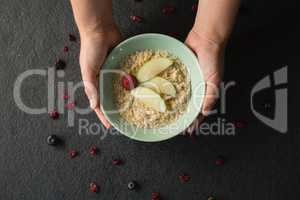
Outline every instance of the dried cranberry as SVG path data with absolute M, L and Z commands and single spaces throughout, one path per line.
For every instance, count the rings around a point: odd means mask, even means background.
M 197 3 L 192 6 L 192 11 L 196 13 L 198 9 L 198 4 Z
M 174 13 L 175 11 L 175 7 L 171 5 L 165 5 L 162 9 L 162 13 L 166 15 L 170 15 Z
M 123 162 L 119 159 L 114 159 L 112 162 L 112 164 L 116 166 L 117 165 L 121 165 L 122 163 Z
M 133 75 L 127 74 L 123 76 L 121 80 L 122 84 L 122 87 L 127 90 L 132 90 L 134 88 L 138 85 L 138 82 L 136 78 Z
M 75 35 L 71 34 L 69 34 L 69 41 L 74 42 L 76 42 L 77 39 Z
M 160 199 L 160 194 L 157 192 L 153 192 L 151 196 L 151 200 L 160 200 L 161 198 Z
M 76 150 L 71 149 L 71 151 L 70 149 L 68 153 L 71 159 L 72 158 L 73 158 L 77 156 L 78 154 Z
M 75 102 L 70 102 L 66 104 L 65 107 L 67 109 L 71 109 L 75 108 L 76 104 Z
M 89 186 L 90 191 L 94 193 L 98 193 L 99 191 L 99 187 L 95 182 L 91 182 L 93 183 L 90 183 L 90 188 Z
M 130 18 L 133 22 L 140 23 L 142 21 L 142 17 L 135 15 L 131 15 Z
M 98 150 L 98 148 L 94 145 L 92 145 L 89 150 L 89 153 L 94 156 L 95 155 L 97 154 Z
M 55 65 L 56 69 L 61 70 L 65 68 L 66 66 L 66 62 L 64 60 L 60 59 L 56 61 Z
M 58 119 L 59 118 L 59 114 L 58 111 L 54 110 L 50 112 L 49 113 L 50 118 L 54 119 Z
M 63 50 L 66 54 L 69 50 L 69 47 L 67 46 L 66 45 L 63 49 Z
M 218 156 L 216 160 L 215 159 L 215 164 L 219 166 L 221 166 L 225 164 L 225 158 L 222 156 Z
M 190 176 L 189 176 L 185 174 L 181 174 L 183 175 L 179 175 L 179 177 L 178 177 L 181 182 L 184 183 L 188 182 L 190 180 Z

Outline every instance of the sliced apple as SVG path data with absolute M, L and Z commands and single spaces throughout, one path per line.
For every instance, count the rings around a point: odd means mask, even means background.
M 136 76 L 139 81 L 142 82 L 146 81 L 151 79 L 166 69 L 173 64 L 173 61 L 167 58 L 154 58 L 147 62 L 141 67 Z
M 176 95 L 176 90 L 172 83 L 169 81 L 163 78 L 159 77 L 156 77 L 152 79 L 143 83 L 142 84 L 143 87 L 146 87 L 153 90 L 154 91 L 161 94 L 165 94 L 171 96 L 171 97 L 175 97 Z
M 139 86 L 131 91 L 131 93 L 134 97 L 138 99 L 148 107 L 152 108 L 157 111 L 161 112 L 165 112 L 166 110 L 166 105 L 164 101 L 159 94 L 148 88 Z

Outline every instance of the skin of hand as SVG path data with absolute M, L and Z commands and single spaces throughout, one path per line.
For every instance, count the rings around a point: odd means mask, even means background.
M 200 0 L 199 2 L 197 14 L 194 26 L 188 35 L 185 42 L 197 55 L 203 74 L 206 85 L 206 90 L 203 103 L 202 112 L 186 131 L 190 134 L 197 128 L 198 128 L 204 117 L 208 115 L 212 109 L 219 95 L 218 89 L 222 79 L 224 60 L 224 53 L 227 41 L 230 35 L 234 22 L 235 17 L 239 7 L 240 1 L 238 0 Z
M 94 110 L 100 120 L 106 128 L 110 128 L 111 126 L 104 116 L 100 108 L 99 95 L 99 77 L 100 69 L 110 49 L 120 41 L 121 37 L 112 15 L 112 0 L 71 0 L 72 7 L 76 23 L 79 29 L 81 42 L 80 57 L 80 64 L 83 82 L 84 83 L 85 91 L 90 103 L 90 107 Z

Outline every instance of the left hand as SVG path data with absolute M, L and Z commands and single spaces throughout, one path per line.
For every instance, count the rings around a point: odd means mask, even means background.
M 219 90 L 218 89 L 222 79 L 223 71 L 223 65 L 224 45 L 220 44 L 216 42 L 212 39 L 207 36 L 198 33 L 192 29 L 188 35 L 185 43 L 196 53 L 201 68 L 203 72 L 204 79 L 206 84 L 206 90 L 202 108 L 202 112 L 200 113 L 198 117 L 189 127 L 186 131 L 190 134 L 196 129 L 203 120 L 205 116 L 209 115 L 210 111 L 212 110 L 217 99 L 219 94 L 218 95 Z

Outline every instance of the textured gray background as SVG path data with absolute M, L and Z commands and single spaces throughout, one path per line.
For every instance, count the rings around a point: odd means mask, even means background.
M 299 193 L 299 158 L 300 154 L 299 141 L 298 104 L 296 99 L 299 95 L 293 91 L 300 82 L 296 77 L 299 67 L 299 24 L 296 7 L 292 2 L 257 1 L 245 2 L 246 8 L 239 15 L 237 24 L 227 50 L 225 80 L 234 80 L 238 85 L 230 91 L 227 101 L 227 114 L 221 116 L 230 121 L 242 121 L 246 123 L 246 127 L 238 130 L 237 136 L 199 136 L 196 141 L 184 136 L 180 136 L 165 142 L 149 144 L 132 141 L 122 136 L 110 136 L 101 141 L 98 136 L 87 135 L 78 136 L 78 119 L 83 118 L 93 122 L 98 122 L 95 114 L 83 115 L 76 115 L 76 122 L 73 128 L 68 128 L 65 114 L 57 121 L 49 120 L 48 115 L 29 115 L 18 109 L 13 100 L 13 85 L 16 77 L 27 69 L 46 69 L 54 63 L 57 57 L 63 57 L 68 63 L 65 78 L 59 81 L 81 81 L 78 63 L 75 58 L 78 51 L 78 45 L 68 42 L 68 33 L 77 31 L 72 16 L 69 1 L 50 0 L 0 0 L 0 200 L 56 200 L 69 199 L 140 200 L 151 199 L 151 191 L 159 191 L 165 200 L 178 200 L 187 199 L 192 200 L 205 199 L 211 194 L 222 200 L 279 200 L 290 199 Z M 125 37 L 145 32 L 159 32 L 163 33 L 178 32 L 182 40 L 193 23 L 194 16 L 191 12 L 192 0 L 165 1 L 161 0 L 145 0 L 141 3 L 136 3 L 132 0 L 115 0 L 114 10 L 116 19 Z M 249 103 L 249 96 L 252 86 L 264 76 L 286 65 L 289 66 L 289 133 L 282 135 L 259 122 L 250 112 Z M 38 107 L 46 104 L 46 78 L 37 76 L 25 81 L 22 90 L 22 99 L 29 105 Z M 46 145 L 45 140 L 49 134 L 56 134 L 64 138 L 65 144 L 57 149 Z M 178 9 L 174 16 L 166 17 L 161 14 L 160 9 L 165 2 L 172 2 Z M 131 192 L 126 189 L 128 180 L 135 180 L 142 186 L 138 192 Z M 132 24 L 128 17 L 131 13 L 143 16 L 146 21 L 140 25 Z M 88 154 L 88 149 L 91 144 L 96 144 L 101 150 L 100 155 L 92 159 Z M 223 167 L 214 166 L 214 160 L 219 153 L 229 159 Z M 96 181 L 101 187 L 101 192 L 97 194 L 89 193 L 88 186 L 91 181 Z M 191 182 L 181 185 L 177 177 L 182 171 L 191 175 Z M 67 151 L 70 147 L 80 151 L 80 155 L 72 160 L 68 159 Z M 76 100 L 80 106 L 88 104 L 82 91 L 78 91 Z M 110 166 L 113 157 L 120 157 L 125 161 L 124 165 L 117 167 Z M 64 45 L 69 45 L 71 51 L 67 54 L 61 54 Z M 269 103 L 266 94 L 256 104 Z M 207 119 L 213 123 L 219 115 Z

